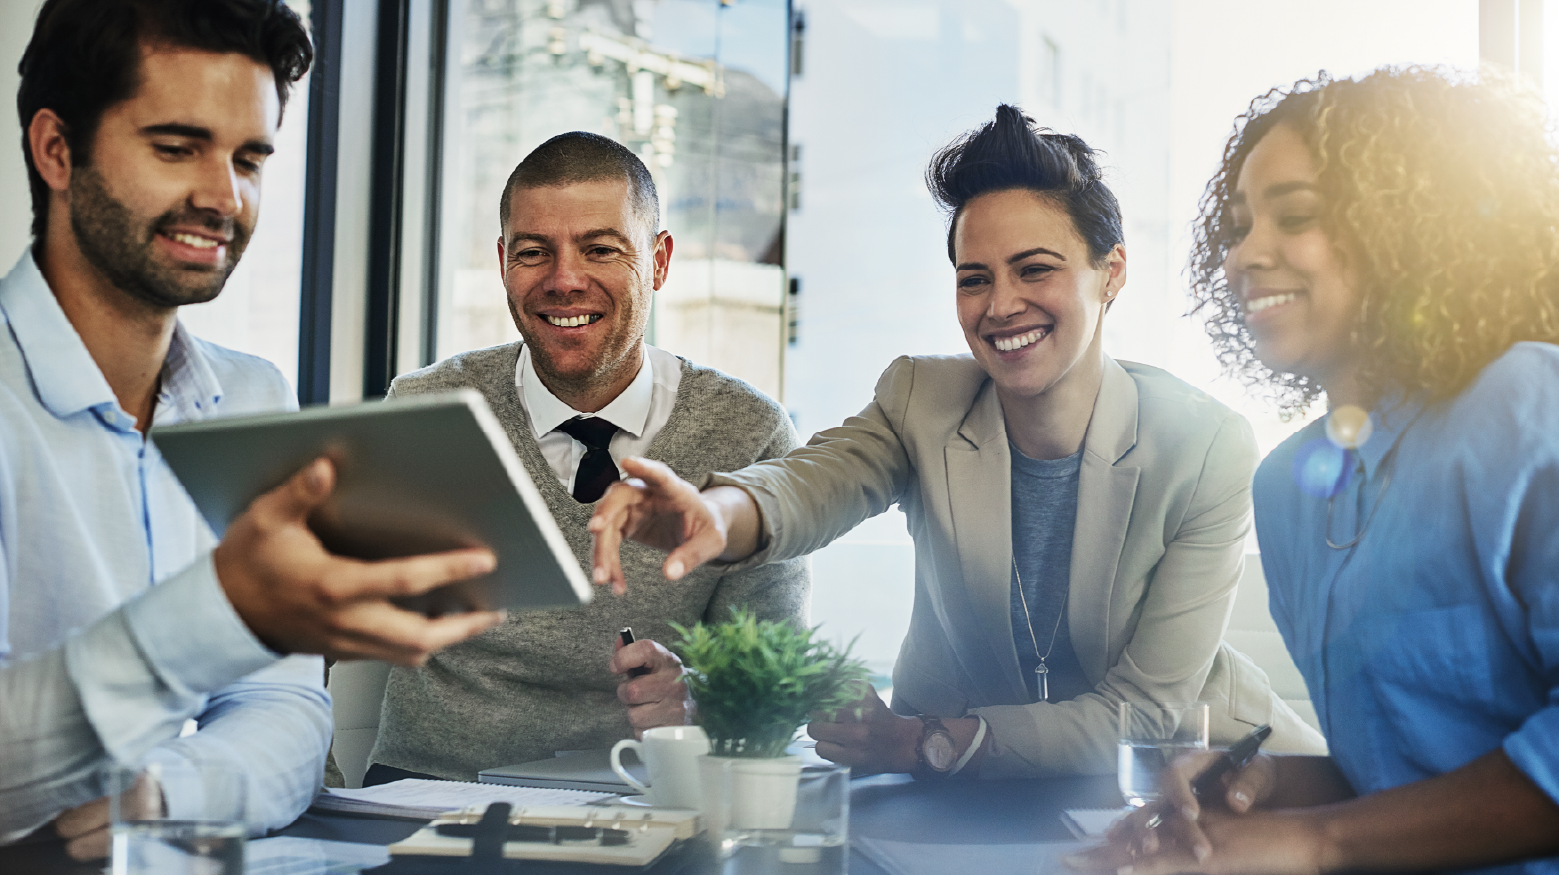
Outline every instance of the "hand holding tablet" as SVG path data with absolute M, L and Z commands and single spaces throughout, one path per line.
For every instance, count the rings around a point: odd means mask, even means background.
M 499 608 L 539 609 L 577 606 L 590 600 L 591 587 L 501 428 L 478 393 L 465 391 L 339 408 L 316 408 L 296 413 L 214 420 L 153 430 L 152 439 L 213 529 L 226 535 L 216 554 L 217 573 L 235 608 L 262 640 L 276 649 L 416 664 L 433 651 L 496 624 Z

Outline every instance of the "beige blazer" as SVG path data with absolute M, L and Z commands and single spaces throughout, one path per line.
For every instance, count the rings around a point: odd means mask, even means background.
M 1268 750 L 1324 753 L 1324 741 L 1272 692 L 1267 678 L 1250 660 L 1222 643 L 1252 522 L 1250 484 L 1258 456 L 1250 426 L 1241 416 L 1162 369 L 1105 359 L 1103 380 L 1082 449 L 1067 617 L 1073 646 L 1093 691 L 1057 704 L 1030 701 L 1019 664 L 1010 623 L 1011 502 L 1009 442 L 994 385 L 970 356 L 900 358 L 881 376 L 871 405 L 788 455 L 708 480 L 745 487 L 754 497 L 762 514 L 766 546 L 740 566 L 806 555 L 896 503 L 905 512 L 916 549 L 916 585 L 911 624 L 894 671 L 893 709 L 903 714 L 980 715 L 988 721 L 993 741 L 980 771 L 987 777 L 1110 773 L 1116 769 L 1116 713 L 1122 700 L 1209 701 L 1214 742 L 1230 742 L 1262 722 L 1275 727 Z

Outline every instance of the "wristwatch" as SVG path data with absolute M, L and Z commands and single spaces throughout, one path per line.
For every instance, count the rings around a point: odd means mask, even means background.
M 930 776 L 938 777 L 945 776 L 954 766 L 958 758 L 956 746 L 951 735 L 938 717 L 921 715 L 923 730 L 916 747 L 917 763 Z

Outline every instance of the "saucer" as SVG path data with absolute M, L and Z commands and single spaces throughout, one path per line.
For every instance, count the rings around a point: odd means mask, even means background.
M 618 804 L 640 807 L 653 807 L 652 803 L 643 795 L 629 795 L 620 797 L 617 801 Z

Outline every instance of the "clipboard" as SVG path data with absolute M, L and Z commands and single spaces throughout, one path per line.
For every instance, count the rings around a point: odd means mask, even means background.
M 632 808 L 625 806 L 545 807 L 512 809 L 505 804 L 445 813 L 409 837 L 388 847 L 392 856 L 500 857 L 504 859 L 561 861 L 641 867 L 653 864 L 679 843 L 695 836 L 702 828 L 701 818 L 694 812 Z M 553 836 L 527 836 L 525 840 L 502 840 L 504 826 L 512 827 L 508 834 L 551 831 Z M 570 837 L 570 830 L 612 834 L 610 840 L 602 837 Z

